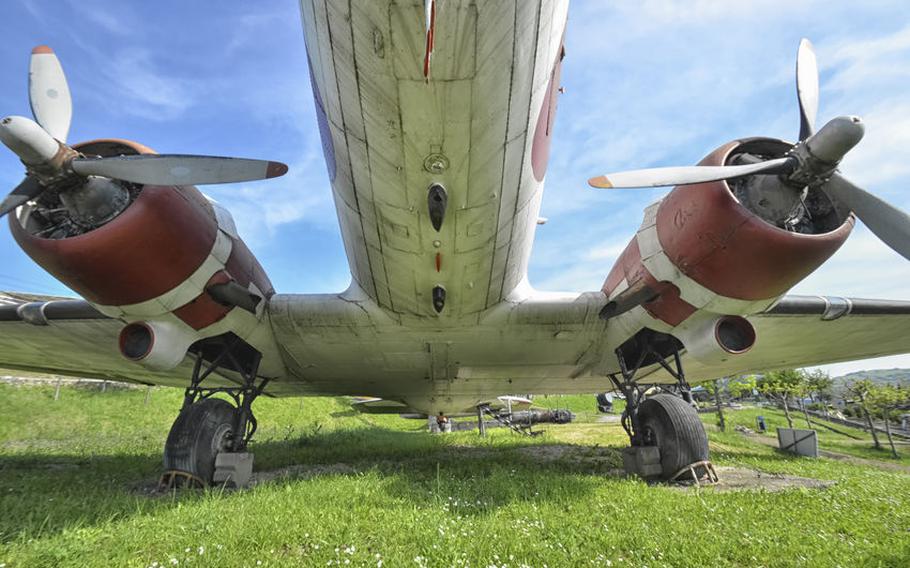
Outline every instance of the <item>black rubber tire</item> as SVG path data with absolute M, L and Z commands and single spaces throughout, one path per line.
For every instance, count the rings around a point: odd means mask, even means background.
M 165 471 L 177 470 L 195 476 L 207 485 L 212 483 L 215 466 L 215 460 L 218 453 L 225 450 L 231 438 L 235 407 L 223 399 L 207 398 L 193 404 L 180 412 L 171 429 L 165 445 L 164 456 L 164 465 Z
M 695 462 L 707 460 L 709 452 L 706 433 L 695 409 L 688 403 L 679 397 L 669 394 L 659 394 L 642 401 L 638 411 L 638 420 L 644 435 L 646 445 L 658 445 L 662 468 L 661 479 L 668 479 L 685 467 Z

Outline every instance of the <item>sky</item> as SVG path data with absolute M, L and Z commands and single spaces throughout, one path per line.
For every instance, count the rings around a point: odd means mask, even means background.
M 793 140 L 800 129 L 794 83 L 795 56 L 800 37 L 809 37 L 815 45 L 821 72 L 821 100 L 818 125 L 841 114 L 857 114 L 866 121 L 866 137 L 840 167 L 855 183 L 909 211 L 910 195 L 901 182 L 910 174 L 910 11 L 901 1 L 674 1 L 612 2 L 575 0 L 570 6 L 562 80 L 566 91 L 560 100 L 541 214 L 549 222 L 538 229 L 530 264 L 530 284 L 541 290 L 598 290 L 616 258 L 640 224 L 642 209 L 665 194 L 667 189 L 596 191 L 586 187 L 588 177 L 622 169 L 691 164 L 730 139 L 761 135 Z M 276 160 L 290 164 L 290 174 L 276 180 L 204 188 L 233 213 L 240 231 L 280 293 L 336 292 L 346 288 L 350 280 L 319 141 L 296 0 L 208 3 L 167 0 L 152 2 L 112 2 L 105 0 L 7 0 L 2 3 L 6 26 L 0 48 L 0 115 L 29 115 L 27 96 L 28 57 L 33 46 L 46 43 L 56 51 L 67 74 L 75 108 L 69 142 L 105 137 L 130 138 L 162 152 L 226 155 Z M 843 248 L 825 265 L 794 288 L 793 292 L 910 300 L 910 263 L 885 247 L 860 223 Z M 3 227 L 0 231 L 0 289 L 71 295 L 68 290 L 28 259 Z M 910 367 L 910 355 L 826 366 L 833 375 L 860 369 Z M 0 184 L 11 189 L 22 179 L 23 169 L 17 158 L 0 147 Z

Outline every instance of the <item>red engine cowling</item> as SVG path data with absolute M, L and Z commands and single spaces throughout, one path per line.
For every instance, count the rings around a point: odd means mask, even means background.
M 191 186 L 132 186 L 129 204 L 113 218 L 80 234 L 46 237 L 28 205 L 10 217 L 10 227 L 15 240 L 35 262 L 107 314 L 129 321 L 144 320 L 168 321 L 188 342 L 197 339 L 236 308 L 216 301 L 206 290 L 210 285 L 234 282 L 266 299 L 275 292 L 261 266 L 237 234 L 230 215 Z M 105 156 L 155 153 L 147 147 L 126 140 L 99 140 L 73 146 L 79 152 Z
M 646 209 L 643 224 L 611 270 L 602 290 L 612 300 L 626 290 L 647 289 L 650 300 L 641 305 L 645 312 L 632 311 L 622 316 L 626 325 L 638 325 L 686 337 L 688 328 L 704 327 L 703 320 L 728 315 L 746 315 L 764 310 L 794 285 L 814 271 L 841 246 L 850 233 L 855 222 L 853 216 L 822 195 L 819 202 L 810 204 L 817 216 L 797 227 L 779 227 L 773 221 L 779 217 L 770 202 L 778 198 L 772 185 L 780 183 L 771 176 L 757 176 L 742 185 L 722 181 L 676 187 L 662 200 Z M 737 154 L 750 153 L 768 157 L 782 154 L 790 145 L 780 141 L 765 139 L 749 139 L 728 143 L 701 160 L 700 165 L 715 166 L 733 162 Z

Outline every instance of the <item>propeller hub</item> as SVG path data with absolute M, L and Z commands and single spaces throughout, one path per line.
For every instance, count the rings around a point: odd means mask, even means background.
M 17 155 L 26 166 L 41 166 L 51 161 L 60 150 L 60 143 L 48 134 L 43 128 L 33 121 L 27 118 L 19 116 L 10 116 L 0 120 L 0 140 Z
M 860 118 L 855 116 L 840 116 L 825 124 L 820 130 L 805 141 L 808 151 L 815 159 L 835 165 L 864 137 L 864 124 Z

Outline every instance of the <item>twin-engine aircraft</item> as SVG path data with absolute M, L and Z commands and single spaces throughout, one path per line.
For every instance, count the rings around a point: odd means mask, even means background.
M 557 107 L 568 0 L 371 2 L 301 0 L 302 21 L 320 136 L 352 279 L 349 289 L 326 295 L 276 294 L 266 273 L 243 242 L 227 209 L 203 195 L 195 185 L 264 179 L 284 174 L 285 165 L 269 161 L 159 154 L 140 143 L 112 138 L 68 144 L 71 104 L 65 76 L 54 51 L 42 45 L 32 52 L 29 87 L 33 119 L 13 115 L 0 121 L 0 139 L 25 165 L 26 177 L 0 205 L 16 241 L 31 258 L 84 299 L 44 298 L 10 293 L 0 311 L 0 367 L 186 388 L 185 401 L 165 445 L 164 466 L 172 477 L 207 485 L 216 476 L 216 465 L 242 455 L 257 426 L 251 407 L 257 396 L 371 395 L 401 411 L 434 416 L 469 412 L 505 393 L 594 393 L 610 389 L 622 392 L 628 403 L 623 422 L 634 448 L 657 447 L 661 463 L 654 474 L 665 479 L 709 458 L 706 435 L 690 403 L 689 383 L 773 367 L 813 365 L 910 351 L 910 302 L 787 295 L 787 291 L 826 261 L 847 239 L 857 218 L 904 257 L 910 256 L 910 218 L 847 180 L 837 169 L 842 158 L 863 136 L 863 121 L 841 116 L 816 129 L 819 88 L 815 55 L 807 40 L 799 45 L 796 76 L 800 121 L 797 142 L 758 137 L 726 142 L 696 166 L 633 171 L 592 178 L 597 188 L 676 186 L 650 208 L 600 290 L 567 294 L 539 292 L 528 284 L 527 264 L 538 217 Z M 664 393 L 645 398 L 642 391 L 660 384 Z

